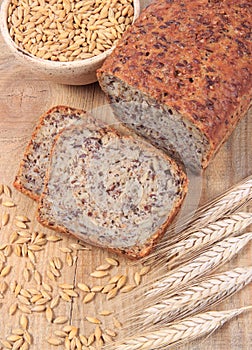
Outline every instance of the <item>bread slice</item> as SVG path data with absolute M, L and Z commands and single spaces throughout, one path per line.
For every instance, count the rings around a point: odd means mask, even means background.
M 116 115 L 119 120 L 152 143 L 194 170 L 205 168 L 215 153 L 232 132 L 240 119 L 244 116 L 251 104 L 252 90 L 252 69 L 251 54 L 252 50 L 251 33 L 251 4 L 243 0 L 204 1 L 178 0 L 169 1 L 161 0 L 154 0 L 140 15 L 119 41 L 115 49 L 98 71 L 98 79 L 102 88 L 107 95 Z
M 38 213 L 38 219 L 40 223 L 52 229 L 71 234 L 92 245 L 103 247 L 136 259 L 140 258 L 148 254 L 163 235 L 167 226 L 171 222 L 181 205 L 187 191 L 187 177 L 177 164 L 161 151 L 141 139 L 123 135 L 112 129 L 93 121 L 92 123 L 81 126 L 74 126 L 64 130 L 56 137 L 56 141 L 51 154 L 50 166 L 47 173 L 45 187 L 40 199 Z
M 87 113 L 85 111 L 65 106 L 55 106 L 41 116 L 39 122 L 32 135 L 32 137 L 26 148 L 24 156 L 21 162 L 19 170 L 14 182 L 13 186 L 33 199 L 38 201 L 43 189 L 45 176 L 49 163 L 49 158 L 52 146 L 56 135 L 66 127 L 79 124 L 88 119 Z

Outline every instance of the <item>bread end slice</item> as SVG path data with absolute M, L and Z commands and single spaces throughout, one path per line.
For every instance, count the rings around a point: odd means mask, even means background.
M 87 114 L 85 111 L 65 106 L 59 105 L 51 108 L 39 118 L 39 121 L 33 133 L 30 141 L 27 146 L 17 174 L 13 184 L 16 189 L 33 199 L 38 201 L 41 194 L 44 183 L 45 174 L 49 163 L 50 152 L 56 135 L 66 127 L 83 122 L 83 120 L 87 119 Z

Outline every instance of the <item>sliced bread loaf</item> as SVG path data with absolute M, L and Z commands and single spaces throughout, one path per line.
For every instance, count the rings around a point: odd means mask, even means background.
M 65 106 L 55 106 L 40 117 L 39 122 L 32 135 L 32 137 L 26 148 L 24 156 L 21 162 L 19 170 L 14 182 L 14 186 L 20 191 L 38 201 L 44 186 L 44 180 L 46 171 L 49 164 L 49 158 L 52 146 L 56 135 L 66 127 L 83 123 L 84 118 L 87 122 L 88 117 L 85 111 L 72 108 Z
M 40 223 L 52 229 L 71 234 L 88 243 L 110 249 L 133 258 L 141 258 L 149 253 L 164 233 L 166 228 L 179 209 L 187 191 L 187 177 L 176 163 L 163 153 L 141 139 L 121 135 L 116 131 L 95 122 L 81 126 L 75 126 L 64 130 L 57 136 L 51 155 L 50 166 L 47 173 L 45 187 L 39 203 L 38 218 Z
M 98 72 L 99 83 L 111 102 L 116 115 L 121 121 L 154 144 L 164 150 L 195 170 L 205 168 L 214 154 L 231 133 L 239 120 L 246 112 L 251 104 L 252 91 L 251 30 L 251 2 L 244 0 L 228 0 L 218 1 L 196 0 L 155 0 L 142 12 L 140 16 L 119 41 L 115 49 Z

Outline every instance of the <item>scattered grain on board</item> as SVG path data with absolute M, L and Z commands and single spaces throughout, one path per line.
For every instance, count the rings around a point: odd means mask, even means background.
M 86 316 L 86 320 L 91 323 L 95 324 L 99 324 L 102 322 L 100 320 L 95 317 Z
M 60 316 L 56 317 L 53 321 L 54 324 L 63 324 L 68 322 L 68 318 L 64 316 Z
M 107 257 L 106 259 L 105 257 L 106 262 L 111 265 L 114 266 L 118 266 L 119 264 L 119 262 L 115 259 Z
M 95 295 L 95 292 L 90 292 L 84 297 L 83 302 L 85 304 L 90 302 L 94 299 Z

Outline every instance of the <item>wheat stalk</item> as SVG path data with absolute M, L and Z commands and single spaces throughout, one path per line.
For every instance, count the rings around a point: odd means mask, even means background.
M 215 269 L 228 261 L 240 251 L 252 238 L 252 232 L 251 232 L 235 237 L 230 237 L 216 243 L 207 250 L 189 262 L 173 270 L 153 283 L 147 284 L 150 289 L 144 292 L 146 297 L 150 299 L 156 299 L 162 297 L 163 293 L 174 292 L 178 288 L 180 288 L 187 283 L 211 272 Z M 142 287 L 146 289 L 146 286 Z
M 186 318 L 178 322 L 168 324 L 168 325 L 157 330 L 155 329 L 145 333 L 109 345 L 107 348 L 111 350 L 148 350 L 167 349 L 173 346 L 188 342 L 207 335 L 215 331 L 216 330 L 228 321 L 244 312 L 252 309 L 252 306 L 251 306 L 225 311 L 210 311 Z
M 154 324 L 167 323 L 173 321 L 177 318 L 182 318 L 196 312 L 201 312 L 206 308 L 222 301 L 240 290 L 252 281 L 252 266 L 248 266 L 250 267 L 238 268 L 203 279 L 197 283 L 192 284 L 170 297 L 163 296 L 162 301 L 146 308 L 144 301 L 139 311 L 138 309 L 138 316 L 134 317 L 134 324 L 139 326 L 138 330 L 143 331 Z
M 166 246 L 161 249 L 160 250 L 161 255 L 156 257 L 155 263 L 163 265 L 168 262 L 169 264 L 169 268 L 174 268 L 176 265 L 176 263 L 179 259 L 179 265 L 183 262 L 187 261 L 193 257 L 192 254 L 199 249 L 206 248 L 212 244 L 231 235 L 238 233 L 242 233 L 246 227 L 252 224 L 252 213 L 242 212 L 238 212 L 227 217 L 221 220 L 211 223 L 204 227 L 200 229 L 191 232 L 186 239 L 180 241 L 176 243 L 172 246 Z
M 168 247 L 186 238 L 195 230 L 206 226 L 210 223 L 212 223 L 226 215 L 233 213 L 245 204 L 252 199 L 252 175 L 251 175 L 225 192 L 212 201 L 206 204 L 197 210 L 193 218 L 189 215 L 180 227 L 176 226 L 176 231 L 174 234 L 174 225 L 167 231 L 163 241 L 158 244 L 152 254 L 142 260 L 143 263 L 148 264 L 155 264 L 155 259 L 161 255 L 166 253 Z M 164 252 L 161 251 L 164 247 Z

